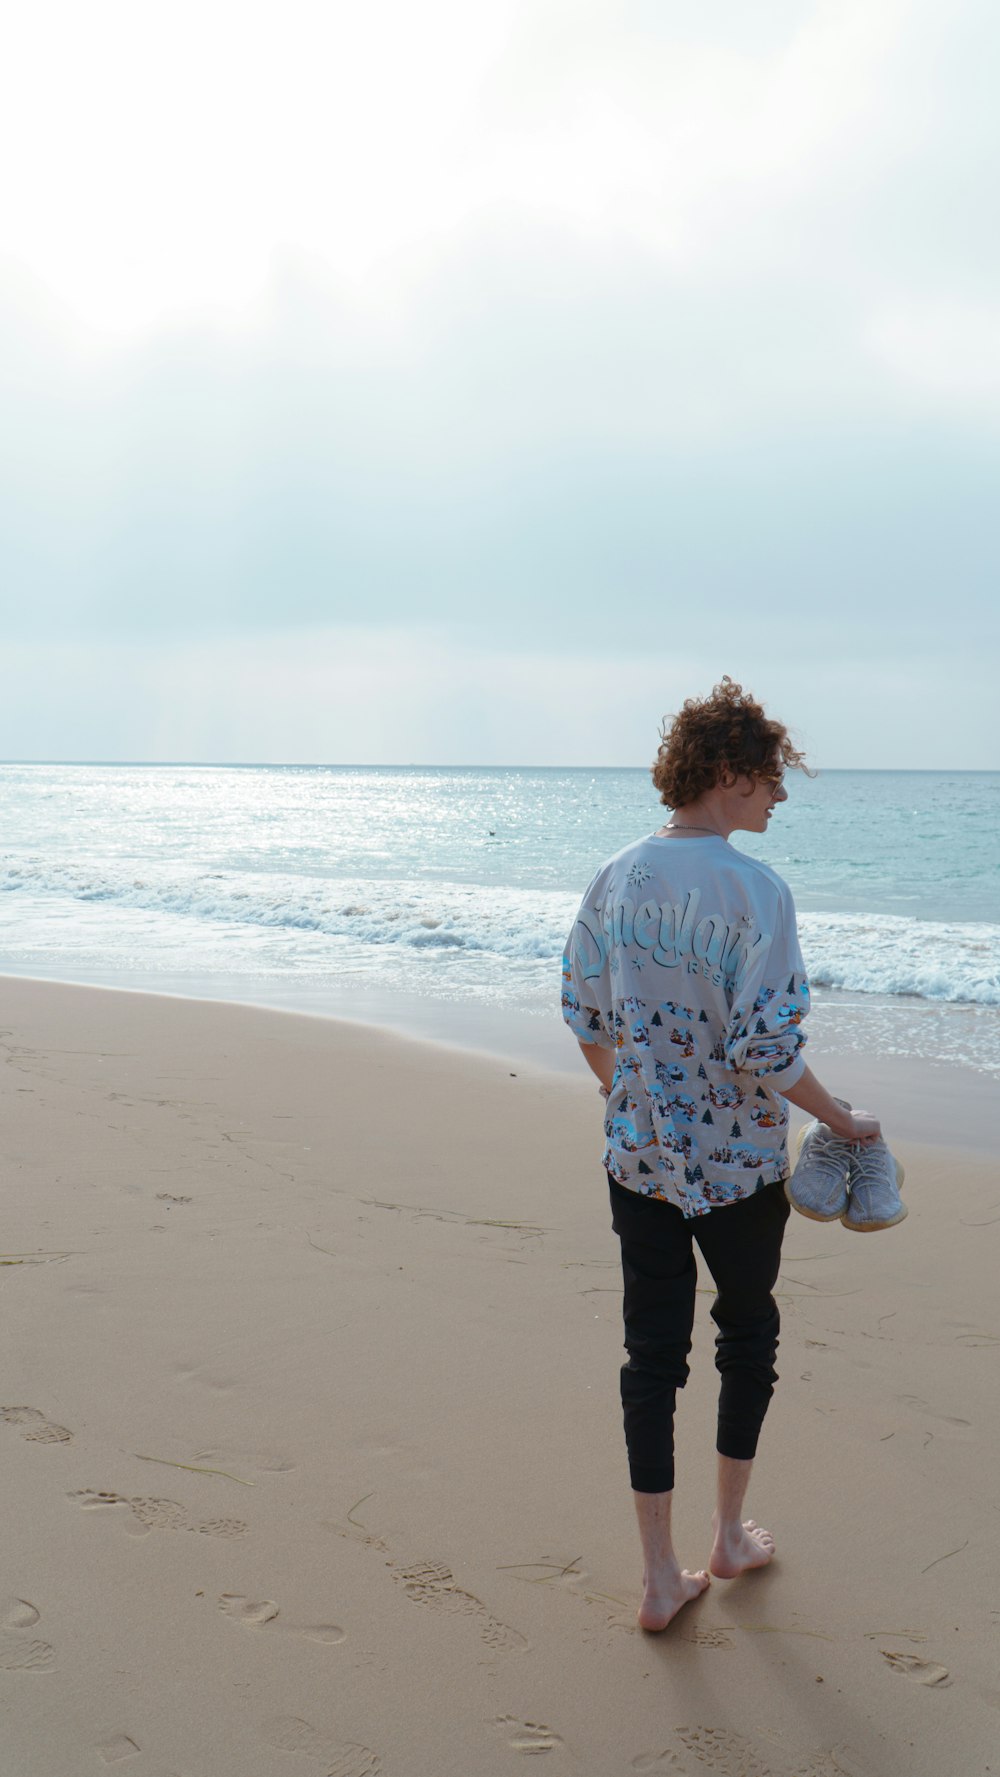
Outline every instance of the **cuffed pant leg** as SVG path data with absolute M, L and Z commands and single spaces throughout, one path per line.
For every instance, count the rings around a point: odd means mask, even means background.
M 623 1310 L 628 1358 L 621 1371 L 621 1395 L 631 1483 L 636 1492 L 669 1492 L 674 1486 L 674 1449 L 673 1426 L 676 1392 L 687 1380 L 697 1272 L 688 1223 L 675 1206 L 627 1191 L 610 1182 L 613 1225 L 621 1243 L 624 1290 Z
M 719 1292 L 711 1312 L 717 1327 L 716 1364 L 720 1374 L 717 1449 L 723 1455 L 743 1461 L 755 1457 L 760 1430 L 778 1378 L 774 1365 L 780 1329 L 779 1310 L 771 1292 L 778 1275 L 782 1240 L 790 1209 L 781 1184 L 773 1184 L 736 1204 L 724 1206 L 698 1222 L 694 1232 Z

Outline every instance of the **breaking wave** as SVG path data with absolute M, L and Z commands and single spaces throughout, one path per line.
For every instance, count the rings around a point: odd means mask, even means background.
M 329 963 L 330 949 L 375 952 L 379 947 L 427 957 L 448 952 L 458 966 L 463 952 L 470 957 L 470 976 L 486 957 L 537 965 L 540 983 L 556 966 L 577 907 L 577 895 L 550 889 L 494 886 L 437 880 L 345 879 L 262 873 L 206 872 L 177 866 L 152 866 L 145 872 L 0 859 L 0 893 L 29 901 L 36 916 L 46 907 L 60 914 L 65 938 L 66 915 L 75 904 L 93 912 L 108 909 L 108 949 L 115 949 L 114 911 L 128 909 L 153 917 L 227 930 L 231 948 L 243 932 L 249 956 L 261 934 L 288 937 L 290 966 L 308 961 L 310 933 L 317 937 L 315 964 Z M 808 973 L 815 986 L 883 996 L 905 996 L 957 1004 L 1000 1005 L 1000 926 L 987 923 L 945 923 L 888 914 L 811 913 L 800 915 L 800 932 Z M 17 915 L 8 925 L 6 949 L 16 935 Z

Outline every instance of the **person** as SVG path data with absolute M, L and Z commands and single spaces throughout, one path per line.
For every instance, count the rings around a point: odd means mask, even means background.
M 703 699 L 690 698 L 662 734 L 651 776 L 671 819 L 655 833 L 627 846 L 600 868 L 583 897 L 563 964 L 563 1014 L 606 1098 L 604 1161 L 623 1267 L 625 1347 L 621 1392 L 628 1461 L 644 1561 L 640 1626 L 659 1631 L 716 1576 L 728 1579 L 772 1560 L 774 1536 L 742 1512 L 760 1430 L 777 1378 L 774 1363 L 780 1323 L 773 1292 L 789 1205 L 786 1198 L 788 1103 L 801 1107 L 846 1141 L 866 1144 L 879 1138 L 879 1122 L 831 1097 L 805 1064 L 803 1023 L 810 1001 L 790 890 L 772 869 L 729 845 L 733 830 L 764 833 L 787 795 L 784 770 L 806 766 L 789 733 L 728 676 Z M 696 1244 L 713 1279 L 719 1389 L 714 1537 L 707 1571 L 680 1568 L 671 1538 L 675 1392 L 687 1381 L 696 1288 Z

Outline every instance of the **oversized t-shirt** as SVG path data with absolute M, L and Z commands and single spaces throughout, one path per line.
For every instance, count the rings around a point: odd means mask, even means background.
M 787 1104 L 781 1092 L 804 1072 L 802 1020 L 810 1004 L 790 889 L 769 867 L 737 851 L 722 837 L 668 838 L 653 835 L 627 847 L 602 867 L 587 890 L 568 942 L 563 968 L 563 1014 L 579 1040 L 617 1049 L 617 1066 L 606 1109 L 604 1166 L 619 1185 L 677 1205 L 686 1217 L 699 1216 L 787 1176 Z

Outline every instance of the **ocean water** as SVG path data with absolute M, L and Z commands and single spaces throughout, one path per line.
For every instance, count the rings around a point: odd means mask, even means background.
M 479 1029 L 488 1048 L 491 1012 L 548 1022 L 558 1042 L 559 959 L 582 892 L 603 859 L 665 818 L 645 770 L 178 766 L 13 764 L 0 766 L 0 972 L 244 999 L 378 1020 L 388 1007 L 430 1009 L 442 1034 Z M 829 772 L 812 779 L 789 773 L 789 795 L 764 836 L 733 834 L 734 845 L 769 862 L 792 886 L 817 1007 L 809 1023 L 840 1048 L 959 1063 L 1000 1075 L 1000 773 Z

